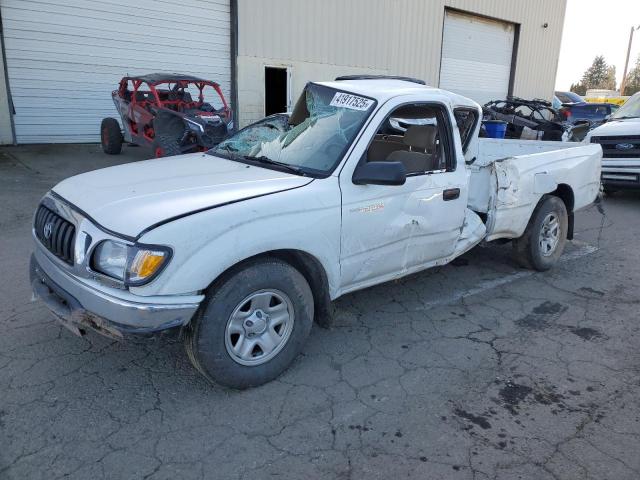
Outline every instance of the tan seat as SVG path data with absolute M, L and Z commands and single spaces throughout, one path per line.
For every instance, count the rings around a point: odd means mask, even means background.
M 433 155 L 419 152 L 398 150 L 398 151 L 393 152 L 387 157 L 386 161 L 390 162 L 397 161 L 402 163 L 405 167 L 407 174 L 416 173 L 420 173 L 433 170 L 432 161 Z
M 424 153 L 428 153 L 432 154 L 435 153 L 436 142 L 436 138 L 438 131 L 437 126 L 433 125 L 412 125 L 407 129 L 403 138 L 403 142 L 408 145 L 410 151 L 418 151 Z
M 438 170 L 439 166 L 438 155 L 435 154 L 436 146 L 437 127 L 433 125 L 415 125 L 408 128 L 403 138 L 403 142 L 408 148 L 408 150 L 396 150 L 390 153 L 385 160 L 388 161 L 397 161 L 402 162 L 408 173 L 415 173 Z
M 386 161 L 390 154 L 397 150 L 409 150 L 408 146 L 404 144 L 402 136 L 388 135 L 376 135 L 369 148 L 367 154 L 367 161 L 371 162 L 378 161 Z

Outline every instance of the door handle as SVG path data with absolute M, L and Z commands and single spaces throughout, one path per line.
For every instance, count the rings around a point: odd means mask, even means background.
M 443 192 L 443 200 L 446 201 L 454 200 L 459 198 L 460 196 L 460 189 L 458 188 L 454 188 L 450 189 L 445 189 Z

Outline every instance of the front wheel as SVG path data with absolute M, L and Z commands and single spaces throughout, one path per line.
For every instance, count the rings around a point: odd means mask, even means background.
M 286 370 L 302 349 L 312 327 L 314 312 L 313 296 L 310 287 L 302 274 L 286 262 L 273 258 L 266 258 L 245 263 L 215 285 L 197 314 L 185 331 L 185 345 L 188 356 L 196 369 L 211 381 L 233 388 L 242 389 L 260 385 L 274 379 Z
M 566 242 L 568 227 L 568 216 L 565 204 L 559 197 L 545 195 L 534 211 L 523 236 L 513 241 L 514 252 L 517 260 L 525 267 L 543 271 L 550 269 L 557 261 L 562 254 Z

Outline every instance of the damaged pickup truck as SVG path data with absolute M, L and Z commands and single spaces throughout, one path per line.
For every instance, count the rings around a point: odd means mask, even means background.
M 330 321 L 331 301 L 347 293 L 447 263 L 482 241 L 512 240 L 518 260 L 532 268 L 545 271 L 557 261 L 572 235 L 574 212 L 592 203 L 600 190 L 601 146 L 539 141 L 478 139 L 482 108 L 471 99 L 423 85 L 420 81 L 395 77 L 343 77 L 332 82 L 308 83 L 291 114 L 274 115 L 243 129 L 208 152 L 116 166 L 75 176 L 56 185 L 43 199 L 34 217 L 35 250 L 31 262 L 32 288 L 61 322 L 78 334 L 90 328 L 113 337 L 181 328 L 188 354 L 196 369 L 209 379 L 237 389 L 262 384 L 280 375 L 303 349 L 314 320 L 323 325 Z

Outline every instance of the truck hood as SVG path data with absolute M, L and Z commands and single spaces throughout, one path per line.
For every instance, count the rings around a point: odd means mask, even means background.
M 81 210 L 104 228 L 134 238 L 149 227 L 176 217 L 225 204 L 300 187 L 310 183 L 312 179 L 246 164 L 200 153 L 190 154 L 138 162 L 101 169 L 68 178 L 54 187 L 53 192 Z
M 619 120 L 613 119 L 589 132 L 589 136 L 617 136 L 640 135 L 640 118 L 631 118 L 629 119 L 623 119 Z

